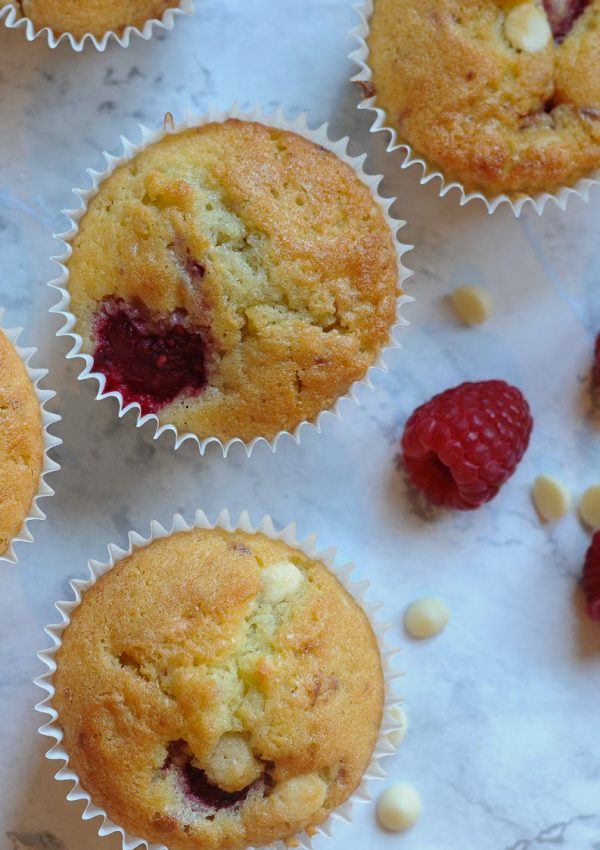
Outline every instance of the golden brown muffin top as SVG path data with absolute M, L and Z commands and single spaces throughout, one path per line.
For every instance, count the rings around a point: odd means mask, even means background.
M 17 535 L 36 495 L 43 466 L 43 432 L 40 405 L 25 367 L 13 346 L 4 333 L 0 330 L 0 556 L 6 552 L 12 539 Z
M 248 121 L 230 120 L 172 134 L 149 146 L 105 180 L 83 216 L 68 265 L 71 305 L 85 352 L 94 355 L 96 369 L 110 376 L 106 389 L 119 389 L 127 401 L 139 401 L 143 412 L 156 412 L 160 420 L 203 437 L 270 437 L 326 410 L 372 365 L 389 336 L 395 317 L 398 271 L 394 239 L 379 205 L 351 167 L 331 152 L 298 135 Z
M 121 561 L 85 593 L 68 626 L 58 653 L 54 700 L 70 763 L 93 800 L 118 824 L 152 842 L 163 842 L 175 850 L 239 848 L 283 839 L 321 822 L 357 788 L 377 740 L 383 705 L 383 676 L 377 641 L 364 612 L 325 566 L 284 543 L 260 535 L 198 529 L 155 541 Z
M 490 195 L 506 192 L 514 195 L 556 190 L 563 185 L 570 185 L 600 166 L 600 0 L 492 0 L 375 0 L 368 43 L 376 100 L 399 136 L 447 177 L 462 182 L 467 190 L 478 190 Z
M 48 27 L 56 34 L 70 33 L 76 38 L 82 38 L 87 32 L 99 38 L 107 32 L 121 34 L 126 27 L 133 26 L 142 29 L 146 21 L 154 19 L 161 19 L 166 9 L 180 6 L 179 0 L 0 0 L 0 7 L 13 4 L 21 14 L 31 20 L 36 30 Z

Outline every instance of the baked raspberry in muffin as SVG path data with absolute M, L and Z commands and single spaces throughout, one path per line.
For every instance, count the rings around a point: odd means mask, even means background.
M 570 185 L 600 167 L 600 0 L 469 0 L 375 0 L 368 41 L 373 93 L 378 107 L 386 111 L 386 123 L 396 129 L 399 137 L 450 179 L 459 180 L 467 190 L 478 190 L 491 196 L 504 192 L 514 195 L 533 194 Z
M 219 850 L 266 845 L 319 824 L 355 790 L 371 758 L 381 722 L 384 686 L 377 640 L 363 611 L 325 566 L 284 543 L 256 534 L 197 529 L 157 540 L 122 560 L 85 593 L 64 633 L 56 661 L 54 705 L 71 767 L 95 804 L 105 809 L 111 819 L 134 835 L 179 850 Z
M 398 268 L 394 239 L 378 202 L 350 166 L 329 151 L 299 135 L 249 121 L 227 120 L 164 136 L 117 169 L 101 185 L 81 221 L 68 265 L 71 306 L 84 350 L 94 358 L 94 369 L 106 375 L 106 390 L 118 390 L 126 403 L 138 402 L 143 413 L 156 413 L 160 421 L 205 438 L 270 438 L 330 408 L 375 361 L 382 346 L 389 341 L 398 291 Z
M 26 369 L 17 352 L 4 333 L 0 330 L 0 556 L 6 552 L 12 539 L 17 535 L 30 510 L 32 502 L 38 490 L 43 464 L 43 428 L 39 401 Z
M 148 20 L 161 19 L 166 9 L 180 6 L 179 0 L 92 0 L 92 2 L 80 0 L 0 0 L 0 8 L 11 4 L 15 6 L 22 16 L 30 19 L 36 30 L 48 27 L 57 35 L 69 33 L 78 39 L 89 33 L 99 38 L 107 32 L 114 32 L 119 35 L 129 26 L 142 28 Z

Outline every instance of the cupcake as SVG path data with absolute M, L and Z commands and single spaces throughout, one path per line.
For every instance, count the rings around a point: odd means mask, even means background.
M 600 168 L 600 3 L 577 0 L 483 0 L 467 3 L 451 0 L 374 0 L 368 43 L 371 80 L 362 85 L 385 115 L 385 123 L 396 130 L 399 138 L 448 179 L 460 182 L 467 192 L 479 192 L 489 197 L 504 193 L 511 197 L 555 192 Z
M 125 406 L 136 403 L 143 415 L 154 414 L 160 423 L 205 439 L 271 439 L 332 407 L 377 360 L 383 346 L 390 342 L 399 291 L 396 243 L 382 206 L 348 162 L 303 136 L 250 120 L 227 119 L 167 134 L 115 169 L 101 184 L 80 220 L 67 263 L 68 300 L 83 353 L 89 355 L 92 371 L 104 379 L 103 392 L 116 392 Z
M 32 507 L 33 502 L 40 486 L 40 480 L 44 464 L 44 434 L 40 404 L 26 368 L 7 336 L 0 329 L 0 556 L 7 554 L 12 541 L 19 533 Z
M 120 37 L 129 26 L 141 30 L 147 22 L 161 19 L 167 10 L 179 7 L 179 0 L 96 0 L 92 3 L 73 0 L 0 0 L 0 9 L 11 5 L 17 9 L 17 18 L 29 18 L 35 31 L 47 28 L 57 37 L 69 34 L 76 42 L 89 34 L 99 40 L 107 33 L 113 33 Z
M 284 543 L 260 534 L 198 528 L 158 539 L 124 557 L 85 592 L 66 627 L 56 657 L 52 702 L 70 767 L 95 804 L 131 835 L 178 850 L 259 847 L 306 830 L 310 832 L 353 793 L 370 761 L 378 736 L 384 701 L 383 671 L 377 641 L 366 615 L 323 563 Z

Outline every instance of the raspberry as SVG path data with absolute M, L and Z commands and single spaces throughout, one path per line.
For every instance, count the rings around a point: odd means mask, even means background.
M 577 19 L 584 11 L 589 4 L 590 0 L 544 0 L 544 5 L 554 37 L 557 41 L 561 41 L 569 32 Z
M 253 789 L 259 787 L 261 783 L 268 788 L 272 783 L 271 778 L 267 775 L 238 792 L 228 792 L 209 782 L 204 771 L 193 765 L 193 757 L 186 742 L 181 740 L 168 743 L 167 757 L 161 770 L 175 773 L 177 781 L 186 798 L 192 803 L 198 804 L 205 808 L 216 810 L 229 809 L 244 801 Z
M 144 414 L 156 412 L 183 394 L 198 396 L 207 385 L 205 365 L 206 341 L 205 334 L 188 326 L 182 316 L 173 315 L 156 316 L 138 300 L 127 302 L 122 298 L 108 297 L 103 300 L 94 322 L 95 347 L 94 352 L 94 369 L 105 374 L 107 391 L 118 390 L 123 396 L 125 403 L 138 402 Z M 197 276 L 202 267 L 198 265 Z
M 468 382 L 439 394 L 413 412 L 407 421 L 401 443 L 405 466 L 413 484 L 424 492 L 428 499 L 435 505 L 463 510 L 471 510 L 492 499 L 502 485 L 514 472 L 528 445 L 533 422 L 527 402 L 518 389 L 498 380 Z
M 581 579 L 581 586 L 587 598 L 588 610 L 589 615 L 592 619 L 600 621 L 600 531 L 595 533 L 586 554 L 583 571 Z

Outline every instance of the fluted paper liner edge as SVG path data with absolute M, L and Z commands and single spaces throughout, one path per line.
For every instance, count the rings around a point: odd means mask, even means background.
M 43 435 L 43 464 L 37 492 L 32 501 L 28 514 L 25 518 L 17 535 L 10 540 L 7 550 L 0 556 L 0 560 L 16 564 L 19 559 L 15 551 L 16 544 L 33 542 L 34 538 L 29 526 L 30 522 L 46 520 L 46 516 L 38 504 L 39 500 L 54 495 L 54 490 L 45 479 L 49 474 L 60 469 L 59 464 L 50 457 L 50 452 L 63 441 L 49 432 L 49 428 L 61 420 L 59 415 L 46 410 L 46 403 L 57 395 L 54 391 L 40 388 L 40 382 L 48 375 L 48 370 L 43 368 L 35 368 L 30 365 L 31 360 L 37 355 L 38 349 L 34 347 L 22 347 L 17 343 L 23 328 L 3 328 L 2 321 L 4 310 L 0 307 L 0 327 L 12 345 L 25 367 L 40 406 Z
M 461 182 L 447 179 L 442 172 L 438 170 L 415 152 L 410 144 L 399 140 L 399 134 L 387 121 L 386 112 L 376 105 L 376 95 L 363 98 L 357 108 L 372 113 L 371 133 L 385 132 L 390 136 L 386 148 L 389 153 L 399 150 L 404 152 L 404 159 L 399 168 L 406 169 L 416 165 L 421 171 L 420 184 L 424 185 L 433 181 L 439 181 L 439 196 L 443 197 L 453 191 L 458 191 L 460 207 L 476 199 L 484 204 L 489 214 L 493 214 L 501 205 L 508 205 L 517 219 L 528 204 L 541 216 L 548 203 L 556 204 L 563 212 L 574 195 L 588 202 L 591 187 L 600 185 L 600 169 L 595 170 L 589 177 L 579 179 L 573 187 L 561 187 L 553 193 L 541 192 L 535 195 L 521 194 L 513 196 L 503 193 L 490 197 L 478 191 L 467 191 Z M 350 79 L 354 83 L 366 85 L 372 83 L 372 71 L 369 65 L 369 48 L 367 42 L 370 29 L 369 21 L 373 11 L 373 0 L 366 0 L 353 7 L 359 18 L 359 24 L 349 32 L 359 45 L 349 54 L 349 59 L 359 67 L 359 71 Z
M 122 47 L 128 47 L 132 38 L 138 37 L 149 41 L 157 30 L 172 31 L 177 16 L 184 15 L 192 15 L 194 11 L 194 0 L 180 0 L 179 5 L 165 10 L 161 19 L 156 18 L 147 20 L 142 27 L 128 26 L 124 28 L 122 33 L 107 31 L 101 36 L 97 36 L 91 33 L 86 33 L 82 36 L 77 37 L 68 32 L 57 34 L 49 27 L 36 29 L 31 19 L 21 14 L 13 2 L 0 9 L 0 19 L 7 28 L 23 30 L 27 41 L 33 41 L 39 38 L 45 38 L 49 47 L 53 49 L 63 42 L 67 42 L 75 52 L 81 52 L 88 42 L 100 52 L 104 51 L 111 42 L 115 42 Z
M 88 564 L 89 578 L 73 579 L 70 584 L 74 599 L 55 604 L 62 620 L 58 624 L 46 626 L 45 630 L 53 645 L 37 654 L 48 670 L 36 679 L 35 683 L 47 693 L 46 697 L 36 705 L 36 710 L 50 718 L 39 730 L 40 734 L 52 738 L 55 742 L 46 753 L 46 759 L 65 762 L 55 775 L 57 780 L 71 783 L 72 787 L 67 796 L 68 801 L 83 800 L 86 805 L 82 815 L 83 821 L 100 817 L 101 823 L 97 833 L 101 836 L 120 833 L 124 850 L 130 850 L 141 845 L 149 850 L 169 850 L 164 844 L 151 844 L 143 838 L 133 836 L 109 818 L 106 811 L 94 805 L 90 795 L 82 788 L 77 775 L 69 766 L 69 757 L 62 745 L 63 736 L 57 711 L 51 705 L 54 692 L 52 678 L 56 668 L 55 658 L 62 642 L 62 634 L 69 624 L 73 610 L 78 606 L 84 593 L 120 560 L 129 556 L 134 550 L 145 547 L 155 540 L 195 528 L 207 529 L 220 528 L 230 532 L 241 531 L 252 534 L 259 533 L 299 549 L 311 559 L 322 561 L 364 610 L 377 639 L 382 661 L 385 687 L 384 712 L 379 734 L 370 762 L 356 791 L 317 828 L 315 833 L 331 837 L 333 826 L 337 818 L 351 823 L 353 804 L 371 801 L 370 785 L 373 781 L 386 779 L 386 773 L 380 762 L 383 758 L 394 753 L 396 749 L 389 740 L 389 733 L 398 729 L 399 725 L 389 711 L 401 701 L 393 690 L 393 682 L 402 675 L 394 668 L 393 660 L 398 650 L 386 643 L 384 636 L 390 626 L 376 621 L 375 616 L 381 605 L 365 602 L 364 598 L 369 586 L 369 581 L 353 582 L 350 577 L 354 567 L 351 563 L 335 567 L 335 548 L 318 550 L 316 535 L 312 534 L 299 542 L 294 522 L 278 531 L 269 515 L 264 516 L 258 525 L 254 525 L 247 510 L 242 512 L 237 522 L 233 522 L 227 509 L 222 511 L 213 523 L 202 510 L 198 510 L 191 525 L 179 514 L 174 515 L 172 526 L 167 529 L 156 521 L 151 522 L 149 535 L 145 536 L 133 531 L 129 532 L 127 549 L 113 544 L 108 545 L 108 561 L 89 560 Z M 303 850 L 313 850 L 312 837 L 305 833 L 295 836 Z M 276 850 L 286 850 L 285 841 L 278 841 L 267 846 Z
M 179 125 L 167 120 L 159 130 L 151 130 L 140 124 L 142 140 L 136 145 L 122 136 L 123 153 L 116 157 L 104 151 L 103 156 L 108 167 L 100 172 L 88 169 L 92 184 L 88 189 L 73 189 L 81 204 L 77 209 L 63 211 L 71 223 L 68 230 L 55 236 L 63 245 L 63 253 L 51 259 L 60 266 L 60 275 L 48 283 L 62 295 L 59 302 L 49 310 L 64 317 L 64 323 L 57 333 L 59 337 L 69 336 L 74 342 L 67 355 L 67 359 L 80 358 L 86 363 L 77 379 L 93 378 L 98 382 L 97 399 L 111 397 L 117 399 L 119 419 L 130 411 L 137 411 L 137 428 L 152 422 L 155 429 L 154 440 L 166 433 L 174 434 L 174 448 L 178 449 L 185 441 L 191 440 L 197 444 L 200 454 L 204 454 L 208 445 L 216 443 L 225 457 L 233 445 L 242 444 L 249 457 L 257 444 L 267 443 L 273 453 L 282 438 L 292 438 L 296 443 L 300 442 L 302 432 L 309 427 L 321 433 L 324 417 L 331 415 L 338 419 L 342 418 L 341 406 L 347 401 L 358 403 L 357 388 L 362 385 L 371 386 L 371 376 L 374 370 L 387 371 L 385 356 L 390 349 L 401 348 L 395 336 L 400 327 L 409 324 L 401 315 L 401 307 L 414 299 L 402 292 L 402 284 L 412 273 L 403 264 L 402 257 L 412 246 L 401 243 L 398 238 L 399 230 L 407 223 L 391 216 L 390 209 L 396 199 L 382 197 L 377 190 L 383 176 L 366 174 L 363 167 L 367 155 L 353 156 L 348 155 L 348 136 L 332 142 L 329 138 L 327 122 L 314 130 L 309 128 L 307 114 L 303 113 L 293 120 L 287 120 L 281 106 L 267 116 L 259 103 L 246 113 L 235 102 L 231 109 L 222 111 L 213 105 L 202 116 L 188 111 Z M 331 408 L 321 411 L 314 419 L 301 421 L 293 431 L 282 430 L 270 439 L 259 435 L 248 442 L 236 436 L 223 443 L 216 435 L 201 439 L 192 432 L 180 433 L 172 423 L 161 423 L 155 413 L 143 414 L 137 401 L 125 405 L 121 392 L 115 391 L 105 392 L 106 378 L 101 372 L 94 371 L 92 356 L 82 351 L 82 337 L 73 330 L 77 320 L 69 309 L 68 270 L 66 263 L 71 255 L 71 243 L 78 231 L 80 221 L 86 211 L 89 202 L 97 193 L 102 182 L 119 166 L 131 159 L 142 150 L 167 135 L 212 122 L 223 122 L 231 118 L 254 121 L 283 130 L 294 132 L 328 149 L 352 167 L 359 178 L 369 189 L 382 210 L 387 224 L 393 234 L 398 266 L 398 287 L 402 293 L 397 298 L 396 319 L 390 330 L 387 342 L 381 349 L 377 358 L 362 378 L 354 382 L 345 394 L 339 397 Z

